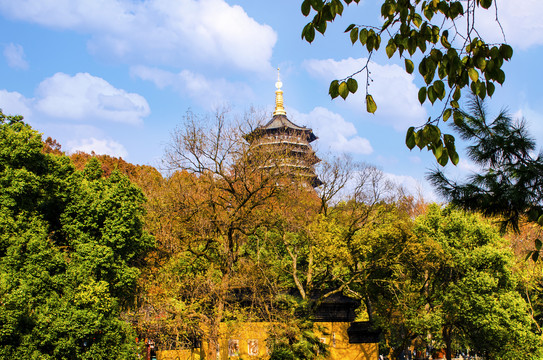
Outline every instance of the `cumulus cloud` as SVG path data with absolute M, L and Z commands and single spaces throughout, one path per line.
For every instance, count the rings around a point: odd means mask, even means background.
M 76 140 L 78 141 L 69 141 L 67 144 L 68 152 L 72 153 L 77 151 L 81 151 L 87 153 L 93 152 L 100 155 L 110 155 L 110 156 L 126 158 L 128 153 L 124 146 L 116 141 L 103 139 L 97 139 L 91 136 L 91 138 Z
M 9 67 L 16 69 L 21 69 L 25 70 L 28 69 L 28 63 L 25 59 L 24 49 L 21 45 L 17 44 L 10 43 L 4 47 L 3 54 Z
M 17 92 L 11 92 L 4 90 L 0 90 L 0 108 L 5 114 L 12 115 L 21 115 L 28 119 L 32 114 L 32 101 L 26 98 L 21 94 Z
M 543 12 L 543 1 L 539 0 L 524 0 L 520 1 L 508 0 L 497 0 L 489 10 L 479 9 L 476 16 L 477 27 L 487 42 L 503 42 L 503 35 L 498 23 L 496 21 L 496 4 L 498 11 L 498 18 L 503 28 L 507 42 L 515 48 L 526 49 L 533 46 L 543 45 L 543 23 L 540 16 Z
M 50 117 L 78 120 L 94 120 L 99 119 L 130 124 L 141 124 L 144 117 L 149 116 L 150 110 L 147 101 L 140 95 L 116 88 L 103 79 L 86 73 L 79 73 L 73 76 L 62 73 L 58 73 L 40 82 L 36 92 L 35 106 L 38 111 Z
M 92 36 L 88 46 L 92 53 L 108 54 L 127 59 L 132 58 L 152 64 L 178 65 L 189 60 L 194 62 L 232 66 L 245 70 L 261 72 L 271 70 L 270 60 L 277 35 L 270 26 L 260 24 L 252 18 L 238 5 L 229 5 L 223 0 L 150 0 L 144 1 L 122 0 L 0 0 L 0 11 L 8 16 L 54 28 L 68 29 L 86 33 Z
M 234 102 L 238 100 L 246 100 L 255 97 L 250 87 L 242 83 L 231 83 L 224 79 L 209 79 L 202 75 L 188 70 L 184 70 L 178 73 L 174 73 L 159 69 L 142 66 L 136 66 L 131 68 L 131 74 L 140 79 L 153 82 L 158 88 L 162 89 L 167 87 L 173 89 L 182 95 L 190 97 L 201 105 L 208 108 L 215 108 L 229 102 Z
M 426 111 L 420 104 L 417 97 L 418 89 L 414 82 L 414 76 L 406 73 L 404 69 L 397 65 L 381 65 L 374 62 L 370 62 L 371 77 L 373 81 L 369 90 L 378 106 L 376 114 L 379 120 L 392 126 L 397 130 L 406 130 L 408 126 L 421 123 L 426 119 Z M 349 58 L 338 61 L 332 59 L 320 60 L 309 60 L 304 62 L 304 66 L 311 75 L 327 82 L 347 76 L 359 70 L 365 65 L 367 60 L 362 58 Z M 346 104 L 357 110 L 365 113 L 365 93 L 362 87 L 357 93 L 347 98 Z M 354 76 L 360 84 L 365 84 L 365 73 Z M 340 99 L 335 101 L 344 101 Z
M 369 154 L 373 152 L 373 148 L 368 140 L 357 135 L 357 131 L 355 127 L 352 123 L 345 120 L 341 115 L 334 113 L 323 107 L 315 107 L 309 114 L 305 114 L 294 111 L 290 111 L 292 114 L 291 119 L 295 122 L 312 128 L 319 137 L 318 143 L 321 150 L 327 151 L 351 153 L 352 154 Z

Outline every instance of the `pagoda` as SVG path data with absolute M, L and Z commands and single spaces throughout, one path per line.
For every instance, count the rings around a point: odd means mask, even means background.
M 312 129 L 296 125 L 287 118 L 283 103 L 283 91 L 281 90 L 282 84 L 278 73 L 278 81 L 276 82 L 275 101 L 275 109 L 271 120 L 264 125 L 258 127 L 253 131 L 244 137 L 249 143 L 252 150 L 262 154 L 271 154 L 276 155 L 273 159 L 278 160 L 271 164 L 269 160 L 260 167 L 265 168 L 279 167 L 281 171 L 290 177 L 309 183 L 312 187 L 316 187 L 322 184 L 315 173 L 314 169 L 314 165 L 320 161 L 311 147 L 310 143 L 317 139 L 312 130 Z

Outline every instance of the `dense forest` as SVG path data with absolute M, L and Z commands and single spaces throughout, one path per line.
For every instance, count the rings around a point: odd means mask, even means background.
M 314 308 L 331 296 L 340 294 L 359 301 L 358 318 L 372 321 L 381 332 L 380 352 L 394 358 L 406 349 L 444 348 L 449 359 L 455 351 L 470 349 L 493 359 L 533 359 L 542 358 L 543 264 L 525 258 L 540 230 L 536 224 L 520 221 L 518 232 L 501 234 L 498 219 L 440 204 L 430 204 L 406 194 L 402 188 L 388 182 L 380 169 L 340 156 L 321 161 L 315 169 L 322 184 L 315 189 L 285 173 L 280 166 L 264 172 L 258 164 L 279 162 L 282 154 L 254 154 L 243 137 L 255 126 L 250 114 L 239 122 L 222 112 L 208 117 L 187 113 L 184 125 L 174 131 L 160 171 L 154 167 L 136 165 L 103 154 L 63 153 L 60 145 L 33 129 L 19 117 L 0 115 L 0 359 L 137 359 L 143 348 L 142 338 L 154 338 L 164 349 L 205 338 L 211 344 L 218 342 L 220 322 L 268 321 L 274 324 L 270 339 L 273 359 L 313 359 L 327 354 L 311 330 Z

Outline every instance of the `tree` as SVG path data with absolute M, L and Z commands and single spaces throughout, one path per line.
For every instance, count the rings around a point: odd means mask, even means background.
M 180 266 L 192 262 L 193 272 L 189 282 L 201 284 L 200 292 L 206 294 L 205 300 L 196 305 L 200 307 L 199 319 L 202 325 L 200 329 L 209 344 L 207 357 L 214 358 L 219 339 L 219 325 L 224 320 L 232 321 L 254 317 L 247 309 L 239 306 L 247 292 L 266 291 L 267 287 L 252 286 L 252 282 L 258 279 L 246 250 L 247 245 L 257 230 L 269 221 L 269 216 L 280 204 L 277 200 L 280 194 L 284 192 L 289 181 L 281 164 L 282 154 L 277 153 L 253 151 L 243 137 L 251 131 L 247 126 L 255 123 L 255 114 L 248 114 L 244 122 L 234 123 L 226 112 L 218 112 L 210 118 L 201 117 L 189 112 L 185 117 L 184 127 L 176 130 L 166 154 L 165 164 L 170 170 L 177 171 L 175 175 L 183 178 L 183 183 L 177 190 L 175 205 L 177 221 L 181 228 L 177 235 L 179 247 L 173 260 Z M 188 297 L 176 297 L 179 302 L 194 303 L 189 291 L 183 291 Z M 191 285 L 187 282 L 184 287 Z
M 143 194 L 117 171 L 106 179 L 102 178 L 101 167 L 98 161 L 90 161 L 82 172 L 76 172 L 68 157 L 45 151 L 40 135 L 18 117 L 6 116 L 0 113 L 0 346 L 0 358 L 77 359 L 136 358 L 138 350 L 134 332 L 130 325 L 120 318 L 121 310 L 132 302 L 143 255 L 152 245 L 152 240 L 142 229 Z
M 529 359 L 540 356 L 541 340 L 535 333 L 535 327 L 529 316 L 528 304 L 517 291 L 518 277 L 513 271 L 513 255 L 504 240 L 493 227 L 474 215 L 456 211 L 450 208 L 442 209 L 435 206 L 430 208 L 428 214 L 417 219 L 414 231 L 421 241 L 434 249 L 431 254 L 431 259 L 435 265 L 428 273 L 428 284 L 426 296 L 430 309 L 438 318 L 441 334 L 433 334 L 434 339 L 441 338 L 447 350 L 447 359 L 452 358 L 452 347 L 454 342 L 488 354 L 492 358 L 524 358 Z
M 378 108 L 370 93 L 370 60 L 374 52 L 378 51 L 383 37 L 386 42 L 385 52 L 390 59 L 396 54 L 404 59 L 406 72 L 413 73 L 417 64 L 417 68 L 426 85 L 420 88 L 417 96 L 422 105 L 428 99 L 432 105 L 438 99 L 443 102 L 443 110 L 438 117 L 428 119 L 425 125 L 419 128 L 411 127 L 406 134 L 406 144 L 411 149 L 417 146 L 421 149 L 425 147 L 432 151 L 440 164 L 444 165 L 450 160 L 457 165 L 458 159 L 453 135 L 443 134 L 439 128 L 441 121 L 447 121 L 458 109 L 462 91 L 466 86 L 481 99 L 494 93 L 496 83 L 503 84 L 505 80 L 505 73 L 501 68 L 504 62 L 512 58 L 513 50 L 508 44 L 487 44 L 480 36 L 476 29 L 475 14 L 478 8 L 489 9 L 493 6 L 497 14 L 497 2 L 490 0 L 435 0 L 429 1 L 413 0 L 383 0 L 381 8 L 382 25 L 372 25 L 350 24 L 344 32 L 348 34 L 353 45 L 360 41 L 361 45 L 366 47 L 368 54 L 366 65 L 354 74 L 346 74 L 345 78 L 331 82 L 329 92 L 332 99 L 340 96 L 345 100 L 350 93 L 355 93 L 358 89 L 358 83 L 353 77 L 360 72 L 366 72 L 366 110 L 373 114 Z M 302 38 L 310 43 L 314 41 L 316 30 L 323 35 L 327 30 L 327 25 L 343 14 L 344 5 L 358 4 L 360 0 L 303 0 L 300 10 L 304 16 L 309 16 L 314 10 L 314 18 L 303 27 Z M 413 59 L 419 49 L 422 56 L 420 62 Z
M 462 138 L 473 143 L 467 149 L 468 157 L 481 168 L 480 173 L 472 175 L 464 182 L 455 182 L 447 178 L 443 171 L 437 170 L 429 174 L 429 179 L 438 191 L 453 204 L 469 210 L 479 211 L 488 216 L 496 216 L 500 218 L 502 231 L 511 228 L 517 231 L 523 218 L 543 224 L 543 154 L 534 155 L 536 145 L 534 139 L 530 137 L 524 121 L 515 120 L 505 111 L 500 112 L 496 118 L 491 121 L 487 119 L 488 113 L 485 103 L 477 97 L 472 97 L 466 110 L 458 111 L 453 126 Z M 534 260 L 538 259 L 542 240 L 535 240 L 536 251 L 530 253 Z

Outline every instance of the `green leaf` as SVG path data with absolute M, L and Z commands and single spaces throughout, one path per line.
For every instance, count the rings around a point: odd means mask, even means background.
M 449 134 L 444 134 L 443 136 L 443 140 L 448 151 L 451 152 L 456 152 L 455 143 L 455 137 Z
M 375 42 L 374 46 L 375 50 L 378 50 L 380 46 L 381 40 L 381 38 L 379 34 L 375 35 Z
M 419 148 L 420 149 L 424 148 L 425 145 L 426 147 L 427 142 L 423 134 L 423 132 L 424 131 L 420 130 L 416 132 L 415 137 L 416 143 Z
M 406 72 L 410 74 L 412 74 L 414 70 L 414 66 L 413 62 L 409 59 L 406 58 L 405 60 L 405 64 Z
M 349 91 L 354 94 L 357 90 L 358 89 L 358 85 L 357 81 L 353 78 L 349 78 L 347 81 L 347 86 Z
M 410 127 L 407 132 L 406 135 L 406 140 L 405 140 L 407 147 L 411 150 L 416 146 L 416 142 L 415 135 L 414 127 Z
M 359 33 L 357 28 L 353 28 L 350 33 L 350 38 L 353 45 L 358 39 L 358 33 Z
M 304 28 L 302 32 L 302 39 L 306 38 L 305 39 L 306 41 L 310 43 L 314 40 L 315 35 L 315 31 L 314 27 L 312 23 L 308 23 Z
M 472 82 L 470 87 L 472 92 L 477 95 L 479 95 L 479 91 L 480 91 L 478 84 L 479 86 L 479 82 Z
M 442 36 L 441 37 L 441 44 L 447 49 L 448 49 L 452 46 L 451 45 L 448 41 L 447 37 L 445 33 L 445 31 L 444 31 Z
M 427 92 L 427 93 L 428 98 L 432 104 L 434 104 L 434 103 L 437 98 L 437 94 L 434 88 L 434 86 L 429 86 Z
M 346 99 L 349 93 L 349 90 L 346 82 L 344 81 L 340 83 L 338 89 L 339 95 L 344 99 Z
M 461 2 L 459 1 L 455 1 L 457 2 L 452 3 L 450 7 L 450 10 L 449 15 L 451 19 L 455 19 L 458 15 L 462 15 L 464 14 L 464 10 Z
M 437 160 L 438 162 L 441 166 L 445 166 L 448 162 L 449 158 L 448 151 L 447 149 L 443 149 L 441 155 Z
M 370 52 L 374 49 L 374 44 L 375 40 L 373 35 L 369 34 L 367 38 L 366 45 L 366 47 L 369 53 Z
M 454 92 L 453 95 L 453 99 L 454 101 L 458 101 L 460 99 L 461 95 L 461 91 L 459 87 L 456 87 Z
M 418 95 L 419 103 L 420 101 L 421 105 L 425 102 L 427 94 L 427 90 L 426 87 L 421 87 L 419 90 Z
M 487 82 L 487 93 L 490 98 L 493 94 L 495 90 L 495 85 L 491 82 Z
M 419 13 L 415 13 L 412 20 L 414 25 L 419 29 L 422 22 L 422 18 L 420 14 Z
M 352 30 L 355 26 L 356 25 L 352 24 L 348 26 L 347 25 L 347 29 L 345 29 L 346 34 L 347 33 Z
M 535 247 L 537 251 L 541 250 L 541 248 L 543 244 L 541 240 L 540 239 L 536 239 L 535 242 Z
M 355 24 L 350 24 L 346 29 L 344 32 L 346 33 L 352 30 L 355 26 Z
M 311 6 L 317 11 L 323 10 L 322 9 L 324 4 L 323 0 L 310 0 Z
M 319 33 L 324 34 L 326 30 L 327 26 L 327 21 L 323 20 L 322 20 L 316 24 L 315 27 L 315 28 Z
M 486 59 L 483 57 L 478 57 L 476 61 L 476 63 L 477 67 L 483 71 L 486 67 Z
M 436 159 L 439 159 L 442 155 L 444 149 L 442 145 L 443 144 L 438 144 L 440 145 L 435 145 L 432 150 L 434 155 Z
M 416 52 L 417 46 L 417 42 L 415 38 L 413 37 L 409 37 L 407 41 L 407 48 L 410 55 L 412 55 Z
M 430 22 L 432 18 L 434 14 L 434 13 L 429 7 L 428 5 L 424 10 L 423 12 L 425 17 L 426 17 Z
M 513 54 L 513 50 L 512 47 L 506 44 L 502 44 L 499 49 L 499 51 L 502 56 L 505 60 L 507 60 L 511 58 Z
M 480 4 L 483 8 L 488 9 L 492 4 L 492 0 L 480 0 Z
M 330 83 L 329 92 L 329 94 L 331 97 L 333 99 L 339 96 L 339 84 L 338 80 L 335 80 Z
M 389 58 L 391 58 L 394 54 L 397 48 L 396 44 L 394 42 L 391 38 L 385 50 L 388 57 Z
M 504 74 L 503 70 L 499 69 L 497 74 L 496 79 L 497 80 L 499 84 L 503 85 L 503 84 L 505 80 L 505 72 Z
M 469 68 L 468 70 L 468 74 L 470 78 L 473 82 L 475 82 L 477 81 L 479 77 L 478 72 L 475 68 Z
M 445 121 L 446 122 L 450 117 L 452 113 L 452 109 L 450 108 L 448 108 L 444 111 L 443 116 L 443 121 Z
M 532 254 L 532 259 L 534 262 L 538 262 L 537 261 L 539 257 L 539 251 L 533 251 Z
M 464 116 L 460 111 L 456 110 L 455 110 L 453 114 L 454 123 L 458 126 L 462 126 L 464 123 Z
M 450 151 L 449 149 L 449 157 L 452 163 L 456 166 L 458 164 L 459 160 L 459 156 L 457 152 L 455 151 Z
M 367 112 L 374 114 L 377 109 L 377 106 L 373 98 L 370 94 L 367 94 L 366 97 L 366 102 Z
M 543 226 L 543 215 L 542 215 L 538 218 L 537 223 L 541 226 Z
M 440 139 L 441 133 L 440 129 L 436 126 L 431 124 L 427 124 L 423 129 L 423 133 L 425 137 L 428 141 L 430 143 L 435 143 Z
M 438 80 L 434 82 L 433 87 L 439 99 L 442 100 L 445 96 L 445 90 L 444 83 L 440 80 Z
M 341 15 L 342 15 L 344 8 L 344 7 L 340 0 L 333 0 L 332 5 L 331 5 L 334 10 L 335 13 Z
M 362 30 L 361 28 L 359 35 L 359 39 L 362 45 L 365 45 L 367 41 L 368 37 L 368 30 L 364 28 Z
M 304 16 L 308 16 L 310 12 L 311 8 L 311 6 L 309 0 L 306 0 L 302 2 L 301 7 L 301 11 Z

